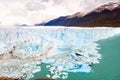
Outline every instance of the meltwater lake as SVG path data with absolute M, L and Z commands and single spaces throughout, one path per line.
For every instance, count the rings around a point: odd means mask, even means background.
M 38 78 L 51 78 L 59 80 L 120 80 L 120 72 L 119 70 L 120 66 L 119 62 L 120 58 L 120 28 L 104 28 L 106 27 L 100 28 L 86 28 L 64 27 L 19 27 L 21 28 L 16 27 L 14 28 L 1 28 L 0 31 L 0 49 L 1 47 L 0 54 L 0 77 L 4 77 L 21 78 L 29 80 L 34 80 Z

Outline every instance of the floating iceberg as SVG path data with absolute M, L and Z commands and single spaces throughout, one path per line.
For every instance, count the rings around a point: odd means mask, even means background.
M 91 71 L 91 65 L 99 63 L 99 59 L 101 59 L 101 55 L 99 54 L 98 53 L 99 45 L 94 42 L 103 39 L 105 39 L 109 37 L 111 37 L 120 33 L 120 29 L 118 28 L 65 28 L 61 27 L 53 28 L 48 27 L 32 28 L 33 27 L 29 28 L 23 27 L 21 28 L 3 29 L 5 28 L 0 29 L 0 62 L 4 64 L 2 64 L 0 66 L 0 72 L 3 71 L 3 73 L 0 73 L 0 76 L 15 77 L 13 73 L 13 76 L 10 71 L 6 67 L 5 69 L 1 69 L 2 68 L 5 66 L 4 63 L 7 67 L 8 66 L 11 64 L 8 60 L 12 60 L 13 64 L 15 62 L 17 64 L 14 64 L 10 67 L 9 67 L 10 69 L 14 69 L 13 65 L 14 66 L 19 66 L 18 68 L 20 69 L 24 68 L 24 70 L 24 72 L 25 73 L 16 72 L 24 76 L 24 73 L 29 76 L 29 73 L 31 75 L 36 72 L 40 71 L 40 68 L 35 68 L 38 66 L 36 62 L 37 61 L 38 61 L 51 65 L 46 68 L 49 68 L 50 73 L 54 75 L 51 76 L 47 74 L 47 77 L 58 78 L 60 78 L 61 75 L 63 80 L 64 79 L 67 78 L 68 73 L 66 72 L 87 72 L 87 73 Z M 31 67 L 29 67 L 23 68 L 25 67 L 23 66 L 30 63 Z M 34 65 L 31 65 L 31 63 L 32 62 L 28 60 L 33 60 L 34 63 L 35 61 Z M 20 75 L 16 75 L 17 79 L 18 78 L 22 77 Z M 31 78 L 31 77 L 27 77 L 27 79 Z M 13 70 L 11 71 L 14 73 L 15 73 Z M 18 62 L 18 63 L 16 62 L 17 60 Z M 28 71 L 30 70 L 31 72 Z

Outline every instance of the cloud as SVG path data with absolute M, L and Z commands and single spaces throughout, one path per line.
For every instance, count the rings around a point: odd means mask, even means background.
M 53 19 L 57 17 L 62 16 L 73 14 L 77 12 L 81 12 L 85 13 L 90 11 L 101 5 L 111 2 L 117 2 L 120 0 L 0 0 L 0 25 L 11 25 L 22 24 L 26 24 L 30 25 L 43 22 L 50 21 L 48 20 Z
M 44 10 L 46 9 L 45 4 L 44 6 L 41 2 L 37 1 L 38 2 L 31 1 L 33 2 L 27 2 L 25 5 L 27 9 L 27 10 L 31 11 L 35 11 Z

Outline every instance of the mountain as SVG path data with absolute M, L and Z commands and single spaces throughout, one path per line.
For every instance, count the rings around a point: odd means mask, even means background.
M 118 7 L 119 5 L 119 3 L 110 3 L 108 4 L 107 4 L 97 8 L 97 9 L 94 10 L 94 12 L 100 12 L 107 9 L 108 10 L 112 10 Z
M 63 16 L 50 21 L 44 25 L 47 26 L 74 26 L 76 22 L 77 24 L 78 22 L 77 23 L 78 20 L 76 19 L 81 18 L 85 15 L 82 13 L 78 12 L 72 15 L 64 16 Z
M 72 15 L 67 16 L 67 18 L 71 18 L 78 17 L 83 17 L 85 14 L 78 12 Z
M 86 14 L 83 14 L 79 12 L 72 15 L 60 17 L 50 21 L 44 25 L 47 26 L 76 26 L 91 27 L 105 27 L 103 26 L 110 27 L 120 27 L 120 4 L 118 3 L 110 3 L 99 7 L 92 11 Z

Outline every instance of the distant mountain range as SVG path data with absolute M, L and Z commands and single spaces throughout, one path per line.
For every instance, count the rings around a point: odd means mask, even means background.
M 103 26 L 110 27 L 120 27 L 120 4 L 118 3 L 110 3 L 99 7 L 92 11 L 86 14 L 85 14 L 78 12 L 72 15 L 67 16 L 63 16 L 50 21 L 46 23 L 43 24 L 46 26 L 76 26 L 91 27 L 105 27 Z M 37 24 L 37 26 L 39 25 L 41 24 Z

